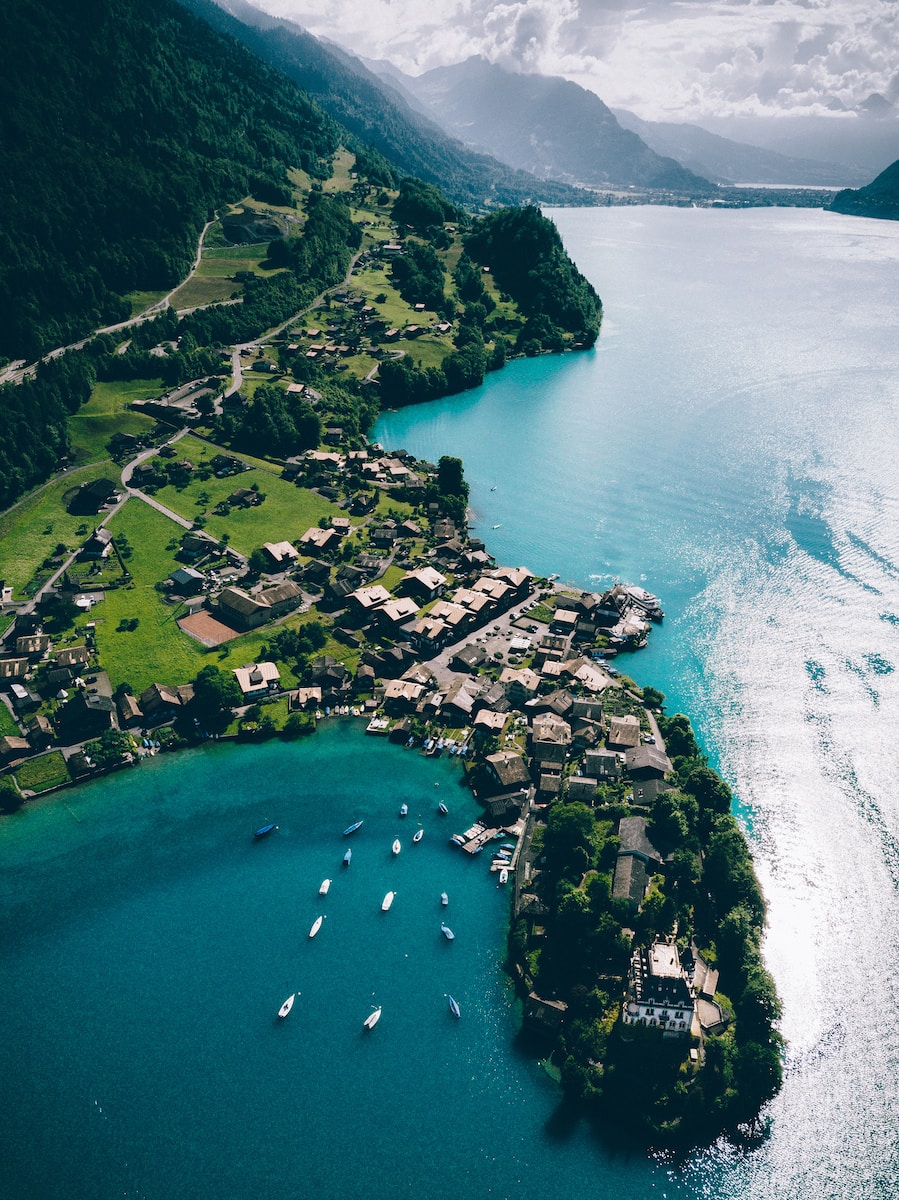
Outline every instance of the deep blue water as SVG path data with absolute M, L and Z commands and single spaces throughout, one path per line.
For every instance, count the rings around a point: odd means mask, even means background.
M 481 861 L 454 855 L 445 838 L 477 815 L 451 766 L 365 738 L 351 722 L 333 722 L 299 746 L 225 747 L 162 760 L 28 809 L 0 826 L 4 872 L 0 880 L 0 1109 L 5 1135 L 0 1194 L 15 1197 L 336 1197 L 362 1191 L 369 1197 L 693 1197 L 894 1200 L 899 1172 L 894 1112 L 899 1066 L 899 819 L 896 714 L 899 649 L 899 341 L 896 337 L 899 226 L 802 210 L 728 212 L 652 209 L 555 212 L 568 249 L 602 294 L 607 314 L 597 351 L 510 365 L 476 393 L 382 418 L 377 436 L 431 459 L 450 452 L 464 457 L 479 528 L 499 558 L 596 588 L 616 577 L 642 582 L 662 596 L 667 619 L 627 668 L 692 716 L 712 757 L 735 787 L 770 905 L 765 953 L 784 1000 L 786 1087 L 770 1109 L 771 1135 L 751 1152 L 719 1145 L 681 1165 L 627 1153 L 566 1122 L 555 1087 L 517 1038 L 517 1009 L 501 968 L 507 899 Z M 342 827 L 363 816 L 350 871 L 341 872 Z M 398 832 L 408 843 L 420 808 L 426 839 L 392 860 L 388 846 Z M 439 892 L 447 889 L 454 944 L 440 938 Z M 375 1001 L 384 1004 L 379 1027 L 363 1037 L 360 1023 Z M 302 992 L 287 1022 L 275 1022 L 278 1005 L 294 989 Z M 269 817 L 280 832 L 255 845 L 250 832 Z M 435 817 L 436 795 L 452 798 L 447 821 Z M 445 992 L 461 1000 L 461 1022 L 447 1014 Z M 377 911 L 385 890 L 397 887 L 391 913 Z M 328 915 L 314 943 L 306 935 L 319 911 Z M 325 875 L 335 880 L 323 903 L 316 891 Z M 404 798 L 413 812 L 402 826 L 395 813 Z

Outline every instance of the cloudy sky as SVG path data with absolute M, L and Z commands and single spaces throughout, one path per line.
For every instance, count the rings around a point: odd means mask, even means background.
M 895 0 L 578 0 L 450 0 L 252 0 L 258 6 L 277 16 L 289 17 L 318 36 L 329 37 L 364 58 L 386 58 L 411 75 L 479 53 L 510 68 L 564 76 L 597 93 L 609 105 L 631 108 L 645 119 L 693 120 L 711 116 L 766 116 L 787 111 L 813 113 L 856 107 L 876 92 L 899 102 L 899 3 Z

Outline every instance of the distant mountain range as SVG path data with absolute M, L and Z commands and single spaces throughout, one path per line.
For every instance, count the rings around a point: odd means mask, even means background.
M 588 188 L 639 187 L 699 196 L 715 190 L 709 180 L 651 149 L 636 133 L 622 127 L 610 109 L 593 93 L 559 77 L 513 73 L 476 55 L 461 63 L 435 69 L 413 78 L 375 63 L 384 82 L 402 86 L 452 137 L 543 179 L 551 178 Z
M 827 187 L 864 183 L 870 178 L 870 172 L 863 169 L 782 154 L 768 149 L 736 141 L 710 132 L 696 124 L 645 121 L 627 110 L 613 109 L 615 115 L 622 126 L 635 132 L 657 153 L 672 157 L 690 169 L 718 182 Z

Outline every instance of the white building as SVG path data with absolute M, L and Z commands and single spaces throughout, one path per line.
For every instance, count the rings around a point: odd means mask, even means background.
M 629 973 L 628 994 L 623 1007 L 622 1017 L 625 1024 L 657 1027 L 667 1036 L 688 1036 L 691 1030 L 695 1007 L 695 998 L 679 958 L 677 947 L 672 944 L 657 942 L 650 947 L 634 950 Z

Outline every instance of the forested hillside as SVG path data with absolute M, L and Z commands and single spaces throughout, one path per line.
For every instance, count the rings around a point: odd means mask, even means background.
M 899 219 L 899 161 L 896 161 L 866 186 L 856 190 L 850 189 L 843 190 L 836 195 L 830 207 L 834 211 L 850 215 L 863 216 L 887 219 Z
M 339 128 L 293 84 L 169 0 L 142 5 L 133 0 L 7 0 L 0 8 L 0 42 L 6 49 L 0 85 L 0 204 L 0 356 L 31 358 L 88 330 L 131 314 L 121 295 L 135 288 L 164 288 L 174 285 L 190 266 L 200 229 L 216 206 L 251 192 L 276 201 L 287 185 L 286 166 L 301 167 L 314 177 L 328 174 L 326 162 L 341 138 Z

